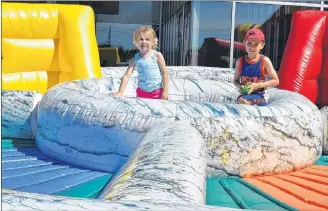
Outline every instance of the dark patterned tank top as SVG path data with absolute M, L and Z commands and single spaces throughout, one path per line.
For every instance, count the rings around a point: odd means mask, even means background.
M 240 83 L 243 85 L 247 84 L 248 82 L 253 83 L 255 83 L 264 82 L 267 76 L 267 74 L 264 67 L 264 56 L 260 54 L 260 57 L 258 61 L 253 62 L 248 60 L 247 56 L 241 57 L 238 70 L 240 73 Z M 259 93 L 264 92 L 264 89 L 259 89 L 252 93 Z

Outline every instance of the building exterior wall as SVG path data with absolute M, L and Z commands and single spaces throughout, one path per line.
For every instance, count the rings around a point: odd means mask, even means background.
M 160 43 L 162 44 L 160 49 L 162 52 L 167 63 L 173 66 L 178 66 L 185 65 L 189 63 L 189 61 L 187 57 L 187 53 L 190 40 L 191 2 L 181 1 L 171 1 L 169 2 L 162 2 L 162 13 L 161 34 Z
M 275 1 L 218 1 L 214 2 L 210 1 L 195 1 L 191 2 L 181 2 L 178 9 L 173 9 L 174 12 L 162 19 L 161 25 L 162 29 L 162 43 L 165 47 L 161 49 L 166 59 L 168 65 L 185 65 L 208 66 L 231 68 L 235 67 L 235 60 L 246 53 L 243 47 L 243 42 L 244 36 L 247 30 L 253 27 L 261 28 L 266 36 L 266 45 L 262 52 L 266 56 L 270 57 L 275 68 L 279 71 L 280 64 L 288 37 L 290 28 L 290 24 L 293 13 L 300 10 L 328 10 L 328 1 L 305 1 L 301 2 Z M 179 21 L 179 15 L 187 8 L 191 11 L 189 21 Z M 170 2 L 163 2 L 162 14 L 167 14 L 167 10 L 177 7 Z M 180 33 L 181 28 L 185 29 L 189 32 L 189 36 Z M 177 26 L 176 22 L 182 24 Z
M 247 30 L 253 27 L 257 27 L 263 30 L 266 37 L 266 43 L 262 53 L 269 57 L 278 72 L 290 29 L 290 24 L 293 13 L 300 10 L 323 10 L 328 11 L 328 1 L 294 1 L 290 0 L 274 1 L 226 1 L 142 1 L 138 2 L 134 1 L 119 1 L 119 10 L 117 14 L 95 14 L 96 20 L 96 34 L 99 47 L 114 47 L 118 48 L 121 63 L 126 63 L 132 58 L 136 50 L 132 42 L 133 32 L 142 25 L 147 25 L 153 28 L 156 32 L 159 39 L 159 49 L 163 54 L 167 64 L 171 66 L 183 66 L 187 65 L 202 66 L 209 66 L 227 68 L 234 68 L 236 58 L 246 54 L 243 45 L 243 38 Z M 80 3 L 77 1 L 64 2 L 67 3 Z M 52 1 L 52 3 L 64 3 L 60 2 Z
M 159 37 L 160 15 L 161 2 L 157 1 L 119 1 L 119 9 L 118 14 L 96 14 L 96 34 L 98 45 L 99 47 L 104 48 L 112 47 L 118 49 L 119 59 L 121 64 L 127 65 L 129 60 L 133 57 L 136 52 L 135 46 L 133 44 L 133 34 L 140 26 L 145 25 L 153 28 Z

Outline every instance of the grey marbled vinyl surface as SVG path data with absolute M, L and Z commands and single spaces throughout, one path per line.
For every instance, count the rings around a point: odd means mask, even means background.
M 196 66 L 167 66 L 167 67 L 169 78 L 192 79 L 200 79 L 219 80 L 224 81 L 233 82 L 234 69 L 225 68 Z M 115 78 L 122 78 L 127 69 L 127 67 L 103 67 L 101 68 L 103 75 L 103 77 L 106 78 L 114 77 Z M 133 73 L 131 76 L 132 78 L 137 77 L 138 73 L 135 69 Z
M 141 201 L 168 203 L 187 204 L 205 204 L 206 184 L 206 144 L 200 133 L 187 122 L 179 121 L 168 121 L 157 123 L 146 133 L 136 151 L 131 157 L 127 163 L 104 188 L 103 192 L 99 194 L 98 199 Z
M 112 78 L 110 79 L 90 79 L 86 80 L 69 82 L 55 86 L 45 95 L 39 107 L 38 120 L 38 130 L 36 136 L 36 142 L 40 150 L 48 156 L 83 167 L 114 173 L 126 162 L 129 155 L 135 150 L 141 139 L 151 126 L 159 120 L 168 119 L 174 120 L 179 119 L 175 117 L 176 109 L 175 101 L 166 101 L 132 98 L 121 98 L 109 96 L 109 92 L 119 85 L 119 81 L 113 82 Z M 232 83 L 221 81 L 211 83 L 207 80 L 172 79 L 170 83 L 174 83 L 179 86 L 171 86 L 168 97 L 183 100 L 194 100 L 206 102 L 213 101 L 223 101 L 234 102 L 238 93 Z M 129 82 L 126 90 L 134 90 L 133 83 L 137 81 L 132 78 Z M 169 103 L 169 107 L 165 108 L 166 103 Z M 206 110 L 211 110 L 210 105 Z M 179 102 L 183 106 L 185 102 Z M 147 102 L 151 102 L 150 108 Z
M 328 154 L 328 106 L 324 106 L 326 107 L 321 108 L 320 111 L 323 117 L 324 125 L 324 133 L 323 131 L 324 137 L 325 137 L 323 141 L 324 141 L 323 146 L 323 152 L 324 154 Z
M 39 210 L 52 209 L 73 210 L 80 209 L 133 210 L 153 209 L 158 210 L 235 210 L 233 209 L 203 206 L 196 205 L 203 203 L 204 191 L 204 149 L 206 149 L 207 176 L 234 175 L 246 176 L 254 174 L 272 174 L 290 170 L 312 164 L 322 152 L 324 124 L 322 116 L 325 112 L 321 111 L 306 98 L 296 93 L 275 89 L 269 89 L 269 105 L 264 107 L 234 104 L 239 93 L 236 87 L 230 82 L 231 74 L 226 79 L 223 72 L 217 79 L 210 75 L 202 75 L 199 68 L 188 68 L 170 70 L 169 101 L 134 98 L 137 78 L 131 77 L 125 94 L 130 97 L 112 97 L 107 93 L 117 90 L 121 76 L 108 75 L 108 79 L 91 79 L 64 83 L 52 88 L 43 98 L 39 108 L 36 139 L 38 147 L 47 155 L 74 165 L 115 173 L 122 165 L 127 164 L 108 185 L 99 198 L 119 200 L 121 201 L 85 200 L 15 192 L 3 190 L 2 199 L 2 207 L 6 210 Z M 182 134 L 187 133 L 184 129 L 173 131 L 171 122 L 185 125 L 191 131 L 181 139 L 173 133 Z M 203 152 L 188 159 L 189 148 Z M 178 152 L 186 153 L 175 159 Z M 194 190 L 192 195 L 185 195 L 190 190 Z M 180 177 L 179 183 L 171 183 Z M 174 151 L 166 150 L 171 147 L 175 147 Z M 188 141 L 188 136 L 196 136 Z M 129 156 L 137 149 L 129 161 Z M 173 192 L 169 192 L 173 187 L 177 188 Z M 173 195 L 169 200 L 170 193 L 180 194 Z M 149 191 L 141 190 L 146 186 Z M 131 198 L 136 201 L 124 201 Z M 200 178 L 201 182 L 193 183 Z M 149 178 L 153 177 L 153 185 Z M 198 74 L 188 74 L 194 71 Z M 189 204 L 194 199 L 194 205 Z M 160 124 L 160 128 L 153 127 Z M 165 136 L 160 133 L 167 132 Z M 188 204 L 175 204 L 172 202 Z M 166 160 L 170 160 L 164 166 Z M 196 164 L 199 168 L 193 168 Z M 189 176 L 186 172 L 191 172 Z
M 42 97 L 40 93 L 33 91 L 17 91 L 13 90 L 9 91 L 3 90 L 1 92 L 2 109 L 1 120 L 1 125 L 2 137 L 21 138 L 35 138 L 36 117 L 37 113 L 36 109 L 38 104 Z
M 199 205 L 191 204 L 156 203 L 147 202 L 123 201 L 96 200 L 71 198 L 55 196 L 37 194 L 12 191 L 6 190 L 2 190 L 2 210 L 11 211 L 33 210 L 33 211 L 56 210 L 61 210 L 65 211 L 70 210 L 74 211 L 79 210 L 95 210 L 118 211 L 142 211 L 146 210 L 167 211 L 175 210 L 180 211 L 240 211 L 240 209 Z
M 196 79 L 183 79 L 171 78 L 168 83 L 168 93 L 170 101 L 183 101 L 206 102 L 216 102 L 235 103 L 237 98 L 240 93 L 236 87 L 233 83 L 221 80 L 217 81 L 216 80 Z M 91 80 L 81 82 L 81 87 L 89 90 L 106 93 L 109 93 L 109 91 L 118 91 L 120 86 L 121 78 L 115 77 L 110 77 L 105 79 Z M 138 84 L 138 78 L 132 77 L 127 84 L 123 96 L 128 97 L 136 97 L 136 91 Z
M 92 79 L 64 83 L 53 88 L 44 97 L 40 105 L 38 120 L 38 129 L 36 140 L 39 148 L 47 155 L 76 165 L 114 172 L 127 161 L 128 156 L 134 151 L 144 135 L 156 122 L 164 120 L 184 120 L 188 122 L 198 130 L 206 141 L 208 150 L 207 157 L 208 176 L 231 175 L 248 176 L 254 174 L 273 174 L 291 170 L 313 164 L 322 152 L 323 132 L 323 118 L 318 108 L 305 97 L 296 93 L 272 88 L 268 90 L 270 96 L 268 106 L 260 107 L 230 103 L 235 101 L 238 94 L 237 88 L 231 83 L 224 81 L 213 83 L 209 80 L 201 80 L 175 79 L 176 83 L 190 85 L 179 87 L 179 96 L 185 101 L 171 100 L 167 101 L 126 97 L 113 97 L 108 94 L 115 86 L 112 80 L 108 79 Z M 169 89 L 169 99 L 175 88 Z M 219 99 L 207 97 L 223 95 Z M 126 89 L 135 89 L 130 86 Z

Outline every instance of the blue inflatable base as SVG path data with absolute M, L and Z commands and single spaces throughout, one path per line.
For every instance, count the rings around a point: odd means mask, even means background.
M 12 190 L 44 194 L 88 198 L 95 198 L 98 193 L 112 176 L 112 174 L 73 167 L 62 162 L 51 159 L 42 154 L 35 146 L 34 140 L 12 139 L 2 139 L 2 188 Z

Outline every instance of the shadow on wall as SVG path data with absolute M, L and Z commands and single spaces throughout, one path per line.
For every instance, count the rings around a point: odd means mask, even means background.
M 120 61 L 119 52 L 118 54 L 118 49 L 115 47 L 99 47 L 99 54 L 101 67 L 116 66 Z
M 228 40 L 212 37 L 208 37 L 210 38 L 205 38 L 202 46 L 198 52 L 198 61 L 200 66 L 206 66 L 221 67 L 228 68 L 230 61 L 230 40 Z M 246 50 L 243 41 L 245 35 L 248 30 L 255 27 L 260 29 L 260 25 L 252 24 L 244 24 L 236 26 L 234 34 L 235 34 L 234 43 L 233 64 L 235 64 L 237 58 L 246 54 Z
M 99 51 L 100 63 L 101 67 L 109 67 L 124 66 L 128 66 L 129 62 L 134 56 L 138 51 L 137 49 L 132 49 L 124 50 L 124 48 L 120 46 L 121 47 L 112 47 L 109 45 L 100 45 L 98 49 L 99 49 Z
M 198 54 L 198 65 L 201 66 L 222 67 L 227 68 L 229 67 L 230 59 L 230 41 L 225 40 L 211 37 L 212 38 L 205 38 L 202 47 L 199 49 Z M 234 54 L 233 59 L 235 64 L 235 61 L 239 52 L 243 52 L 246 53 L 245 45 L 241 42 L 234 41 Z

